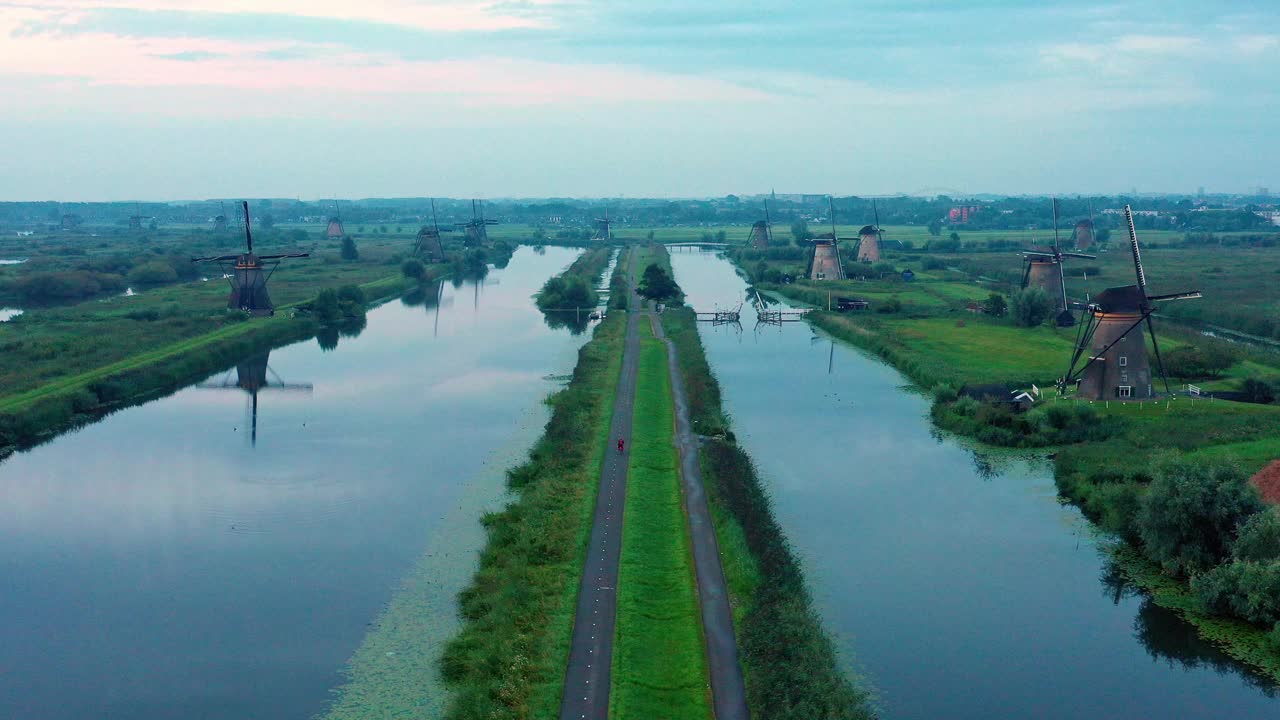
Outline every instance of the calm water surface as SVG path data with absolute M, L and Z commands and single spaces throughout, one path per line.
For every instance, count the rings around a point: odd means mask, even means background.
M 536 438 L 547 416 L 540 400 L 559 385 L 550 376 L 570 373 L 583 337 L 548 328 L 529 298 L 545 280 L 572 262 L 578 251 L 548 247 L 542 255 L 522 247 L 505 270 L 493 270 L 481 284 L 444 285 L 410 306 L 397 301 L 372 311 L 360 336 L 306 342 L 271 352 L 267 368 L 260 357 L 165 399 L 126 410 L 0 464 L 0 718 L 134 718 L 303 719 L 323 710 L 342 668 L 404 573 L 424 553 L 444 553 L 472 563 L 480 532 L 467 532 L 465 541 L 437 532 L 452 510 L 502 498 L 502 473 Z M 269 387 L 259 392 L 256 448 L 250 445 L 249 392 L 259 375 Z M 440 587 L 451 598 L 458 587 Z
M 15 308 L 0 307 L 0 322 L 5 322 L 19 315 L 23 314 L 24 310 Z
M 936 436 L 928 416 L 928 400 L 902 387 L 907 381 L 888 366 L 819 335 L 804 322 L 753 331 L 754 313 L 744 306 L 744 331 L 702 326 L 702 336 L 741 443 L 757 463 L 771 491 L 780 522 L 799 551 L 824 619 L 876 692 L 885 718 L 1280 718 L 1280 702 L 1271 686 L 1198 639 L 1193 628 L 1145 600 L 1113 571 L 1087 523 L 1073 507 L 1059 505 L 1049 464 L 1037 460 L 979 458 L 958 441 Z M 736 305 L 747 287 L 728 262 L 710 253 L 672 254 L 677 278 L 695 309 Z

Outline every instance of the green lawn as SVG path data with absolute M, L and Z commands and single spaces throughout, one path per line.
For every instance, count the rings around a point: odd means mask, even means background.
M 642 338 L 622 542 L 616 638 L 614 650 L 610 716 L 620 718 L 708 719 L 712 717 L 698 602 L 694 585 L 691 551 L 678 472 L 678 454 L 673 445 L 674 417 L 665 346 L 654 338 L 647 322 L 641 322 Z

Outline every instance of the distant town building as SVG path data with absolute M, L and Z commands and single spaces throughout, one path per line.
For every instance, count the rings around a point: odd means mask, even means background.
M 972 215 L 976 214 L 980 208 L 974 206 L 952 208 L 949 212 L 949 221 L 954 224 L 959 223 L 967 223 Z

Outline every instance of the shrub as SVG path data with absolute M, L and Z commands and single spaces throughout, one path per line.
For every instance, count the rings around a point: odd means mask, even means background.
M 1201 345 L 1176 347 L 1164 355 L 1165 371 L 1170 375 L 1183 379 L 1192 379 L 1218 376 L 1236 362 L 1237 357 L 1234 351 L 1218 343 Z
M 1249 517 L 1240 527 L 1239 534 L 1232 547 L 1232 556 L 1238 561 L 1271 561 L 1280 559 L 1280 510 L 1270 508 Z
M 902 308 L 902 302 L 896 297 L 892 297 L 876 305 L 876 310 L 878 313 L 891 314 L 900 312 Z
M 1257 494 L 1241 471 L 1233 465 L 1196 463 L 1183 460 L 1170 460 L 1161 464 L 1137 515 L 1137 529 L 1147 555 L 1171 573 L 1187 575 L 1208 570 L 1227 558 L 1241 522 L 1264 507 Z
M 936 257 L 925 257 L 922 262 L 922 268 L 927 271 L 930 270 L 944 270 L 947 266 L 945 262 L 941 259 Z
M 425 274 L 425 265 L 418 259 L 412 258 L 404 261 L 401 267 L 402 272 L 405 277 L 414 280 L 422 280 Z
M 1263 380 L 1255 378 L 1248 378 L 1243 381 L 1241 388 L 1241 399 L 1247 402 L 1265 404 L 1269 404 L 1275 400 L 1275 389 L 1267 382 Z
M 1209 609 L 1220 614 L 1231 614 L 1256 623 L 1273 624 L 1280 620 L 1280 561 L 1274 560 L 1268 562 L 1246 561 L 1234 561 L 1196 576 L 1191 580 L 1191 587 L 1197 598 Z
M 984 303 L 983 308 L 986 313 L 994 317 L 1002 317 L 1008 312 L 1008 304 L 1004 296 L 998 293 L 991 293 Z
M 177 274 L 172 265 L 165 261 L 156 260 L 134 268 L 129 274 L 129 280 L 134 283 L 143 285 L 169 283 L 177 281 Z

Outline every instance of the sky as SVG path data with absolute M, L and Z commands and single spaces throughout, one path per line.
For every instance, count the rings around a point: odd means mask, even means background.
M 1280 193 L 1280 17 L 1275 2 L 1150 0 L 1120 3 L 993 0 L 812 1 L 803 3 L 641 0 L 443 0 L 0 0 L 0 137 L 7 139 L 0 163 L 0 200 L 171 200 L 222 197 L 697 197 L 777 191 L 860 195 L 962 193 L 1250 192 L 1265 185 Z

